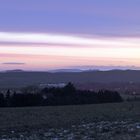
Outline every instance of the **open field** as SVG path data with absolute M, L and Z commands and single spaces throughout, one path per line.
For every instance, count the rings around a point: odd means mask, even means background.
M 55 138 L 68 139 L 81 139 L 85 137 L 86 139 L 90 139 L 90 138 L 99 140 L 109 139 L 117 140 L 122 139 L 131 140 L 135 139 L 140 138 L 140 102 L 136 102 L 130 103 L 125 102 L 123 103 L 104 104 L 88 105 L 66 106 L 35 107 L 19 108 L 0 108 L 0 139 L 16 138 L 20 139 L 24 138 L 29 139 L 51 139 Z

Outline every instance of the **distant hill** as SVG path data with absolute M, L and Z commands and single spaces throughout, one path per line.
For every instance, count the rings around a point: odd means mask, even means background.
M 140 82 L 140 70 L 113 70 L 109 71 L 93 71 L 75 72 L 61 72 L 57 73 L 43 72 L 26 72 L 22 71 L 18 72 L 9 71 L 4 73 L 0 73 L 0 86 L 1 88 L 6 87 L 19 87 L 31 85 L 37 85 L 41 83 L 63 83 L 68 82 L 81 83 L 89 83 L 93 82 L 98 83 L 120 82 Z
M 25 72 L 21 69 L 16 69 L 12 70 L 8 70 L 4 72 Z
M 53 73 L 66 72 L 83 72 L 85 70 L 77 69 L 55 69 L 57 70 L 53 70 L 47 71 Z

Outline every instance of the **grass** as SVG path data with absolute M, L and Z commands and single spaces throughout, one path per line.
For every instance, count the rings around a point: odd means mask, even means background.
M 92 122 L 105 121 L 125 120 L 140 121 L 140 102 L 134 102 L 132 103 L 128 102 L 124 102 L 122 103 L 115 103 L 101 104 L 87 105 L 67 106 L 56 106 L 40 107 L 36 107 L 16 108 L 0 108 L 0 130 L 4 130 L 13 128 L 16 129 L 28 129 L 26 128 L 33 129 L 41 127 L 50 128 L 56 127 L 54 128 L 66 127 L 70 127 L 68 126 L 84 123 L 88 123 Z M 132 105 L 133 103 L 133 107 L 132 109 Z

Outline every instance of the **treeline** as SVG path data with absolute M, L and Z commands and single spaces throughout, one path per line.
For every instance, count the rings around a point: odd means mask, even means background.
M 59 105 L 71 105 L 86 104 L 105 103 L 117 102 L 121 102 L 123 101 L 121 97 L 118 92 L 114 91 L 104 90 L 98 91 L 100 92 L 89 91 L 85 90 L 85 91 L 75 89 L 75 88 L 72 83 L 68 83 L 65 87 L 61 88 L 57 87 L 59 88 L 51 87 L 53 88 L 45 88 L 39 91 L 37 90 L 34 92 L 29 91 L 31 90 L 23 90 L 23 91 L 19 93 L 13 92 L 15 93 L 11 93 L 9 89 L 6 93 L 7 94 L 4 94 L 0 93 L 0 107 L 15 107 L 34 106 L 45 106 L 52 105 L 52 106 Z

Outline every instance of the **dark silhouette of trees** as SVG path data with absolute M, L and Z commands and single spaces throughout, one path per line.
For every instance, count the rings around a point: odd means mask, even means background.
M 42 102 L 43 99 L 41 95 L 39 94 L 29 94 L 31 93 L 27 94 L 23 93 L 24 94 L 17 94 L 15 92 L 11 98 L 11 106 L 15 107 L 28 106 L 40 106 Z
M 67 95 L 70 94 L 70 95 L 75 93 L 76 90 L 74 86 L 70 81 L 63 89 L 64 91 Z
M 10 99 L 11 93 L 9 89 L 8 89 L 6 93 L 6 99 L 5 103 L 6 101 L 6 106 L 9 107 L 10 107 Z
M 0 95 L 0 107 L 4 107 L 5 105 L 5 101 L 4 96 L 1 92 Z
M 68 83 L 65 87 L 61 88 L 57 87 L 58 88 L 53 87 L 49 88 L 45 88 L 39 91 L 33 88 L 27 88 L 26 90 L 22 90 L 22 93 L 18 93 L 14 92 L 15 93 L 11 94 L 10 90 L 7 90 L 6 95 L 0 94 L 0 107 L 13 107 L 32 106 L 38 106 L 57 105 L 71 105 L 86 104 L 105 103 L 117 102 L 121 102 L 123 101 L 119 93 L 115 91 L 103 90 L 97 92 L 85 90 L 84 91 L 75 89 L 75 88 L 72 83 Z
M 121 102 L 122 100 L 121 96 L 117 93 L 119 92 L 106 90 L 105 91 L 101 90 L 102 91 L 99 91 L 97 95 L 99 100 L 99 102 L 103 103 L 112 102 Z
M 102 103 L 121 102 L 123 101 L 121 97 L 118 92 L 114 91 L 104 90 L 102 90 L 98 92 L 90 91 L 86 91 L 76 90 L 72 83 L 68 83 L 64 88 L 46 88 L 42 90 L 42 93 L 47 97 L 45 102 L 46 102 L 47 105 L 63 105 L 80 104 L 85 104 Z

